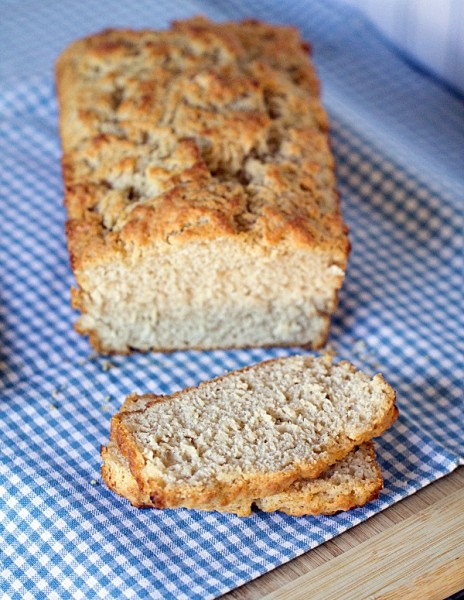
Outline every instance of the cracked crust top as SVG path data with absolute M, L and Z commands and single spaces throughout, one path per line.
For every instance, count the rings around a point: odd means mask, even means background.
M 255 21 L 215 24 L 201 17 L 174 23 L 169 31 L 109 30 L 73 43 L 57 61 L 57 80 L 60 108 L 68 240 L 73 268 L 78 270 L 92 261 L 110 259 L 155 242 L 160 249 L 195 238 L 206 240 L 224 236 L 241 236 L 243 243 L 265 248 L 282 243 L 331 252 L 334 263 L 344 270 L 349 247 L 334 181 L 334 165 L 328 139 L 326 114 L 320 104 L 317 78 L 308 57 L 308 47 L 293 28 L 273 26 Z

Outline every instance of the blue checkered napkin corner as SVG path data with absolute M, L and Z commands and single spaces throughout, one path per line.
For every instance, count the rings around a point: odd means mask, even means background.
M 0 421 L 0 542 L 2 556 L 0 590 L 8 599 L 167 598 L 214 598 L 304 553 L 455 469 L 464 453 L 462 272 L 464 114 L 461 101 L 401 61 L 356 13 L 334 1 L 294 0 L 285 3 L 258 0 L 251 5 L 240 0 L 131 3 L 81 0 L 38 2 L 3 2 L 0 35 L 0 189 L 2 200 L 0 247 Z M 251 518 L 186 510 L 138 511 L 101 484 L 99 446 L 108 440 L 110 418 L 130 391 L 168 393 L 260 360 L 303 352 L 300 347 L 104 357 L 92 353 L 87 341 L 73 332 L 69 293 L 73 280 L 66 251 L 53 64 L 60 50 L 73 39 L 109 26 L 164 27 L 169 20 L 200 13 L 219 19 L 250 17 L 297 25 L 312 44 L 330 118 L 339 186 L 353 248 L 329 342 L 337 354 L 369 373 L 381 371 L 397 392 L 400 420 L 377 441 L 378 458 L 386 481 L 381 497 L 362 508 L 329 517 L 293 517 L 256 512 Z

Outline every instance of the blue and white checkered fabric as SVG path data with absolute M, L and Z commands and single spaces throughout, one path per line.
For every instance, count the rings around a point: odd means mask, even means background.
M 117 3 L 107 0 L 3 1 L 0 34 L 0 137 L 1 250 L 0 410 L 1 414 L 0 537 L 2 556 L 0 587 L 6 598 L 212 598 L 244 583 L 327 540 L 456 468 L 463 454 L 463 276 L 464 114 L 462 101 L 411 68 L 383 44 L 360 16 L 335 2 L 255 0 L 252 4 L 239 0 Z M 91 355 L 87 341 L 73 332 L 69 295 L 72 279 L 65 247 L 57 115 L 52 68 L 57 54 L 72 39 L 109 26 L 164 27 L 169 20 L 200 13 L 219 19 L 249 16 L 297 25 L 314 47 L 314 57 L 324 84 L 324 101 L 331 115 L 333 143 L 345 216 L 350 226 L 353 250 L 330 340 L 338 354 L 370 372 L 382 371 L 397 390 L 401 418 L 378 442 L 378 453 L 385 477 L 385 489 L 378 500 L 361 509 L 331 517 L 293 518 L 278 514 L 255 513 L 250 519 L 191 511 L 137 511 L 101 485 L 98 446 L 107 440 L 110 416 L 117 411 L 125 395 L 133 391 L 170 392 L 231 369 L 271 357 L 300 352 L 298 348 L 242 351 L 188 352 L 110 358 Z

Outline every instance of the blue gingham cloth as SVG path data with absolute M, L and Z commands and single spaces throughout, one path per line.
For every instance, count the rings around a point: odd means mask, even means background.
M 2 0 L 0 36 L 0 271 L 1 275 L 0 386 L 0 541 L 1 547 L 0 588 L 6 598 L 86 599 L 91 598 L 214 598 L 320 544 L 457 468 L 463 454 L 463 297 L 464 112 L 462 99 L 451 95 L 431 79 L 415 71 L 381 41 L 362 17 L 335 2 L 244 0 L 116 3 L 108 0 L 18 1 Z M 86 340 L 73 332 L 68 290 L 73 282 L 65 246 L 57 114 L 52 67 L 57 54 L 73 39 L 109 26 L 163 28 L 172 19 L 202 13 L 216 19 L 253 17 L 297 25 L 312 44 L 332 125 L 332 136 L 345 217 L 350 227 L 353 249 L 330 340 L 337 354 L 371 373 L 381 370 L 397 391 L 401 418 L 377 443 L 386 486 L 380 498 L 365 507 L 331 517 L 299 518 L 257 512 L 250 518 L 183 510 L 139 511 L 107 490 L 101 483 L 99 446 L 108 439 L 110 415 L 118 410 L 125 395 L 132 391 L 167 393 L 259 360 L 301 352 L 301 348 L 152 354 L 108 358 L 93 354 Z

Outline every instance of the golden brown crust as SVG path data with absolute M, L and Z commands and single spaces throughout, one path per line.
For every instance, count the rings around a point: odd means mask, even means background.
M 348 242 L 334 185 L 333 162 L 327 135 L 327 117 L 319 102 L 317 78 L 307 56 L 307 48 L 294 28 L 273 26 L 250 20 L 240 23 L 215 24 L 201 18 L 175 23 L 170 31 L 106 31 L 72 44 L 59 58 L 56 69 L 62 138 L 68 242 L 73 268 L 77 272 L 95 261 L 111 260 L 148 244 L 186 243 L 193 238 L 211 239 L 222 236 L 239 236 L 246 242 L 267 246 L 284 243 L 332 253 L 334 262 L 344 269 L 348 252 Z
M 126 462 L 122 456 L 118 456 L 118 452 L 113 452 L 110 443 L 107 447 L 101 446 L 101 455 L 103 462 L 101 469 L 102 478 L 108 488 L 127 499 L 133 505 L 137 507 L 144 506 L 140 496 L 140 491 L 135 480 L 132 476 Z

